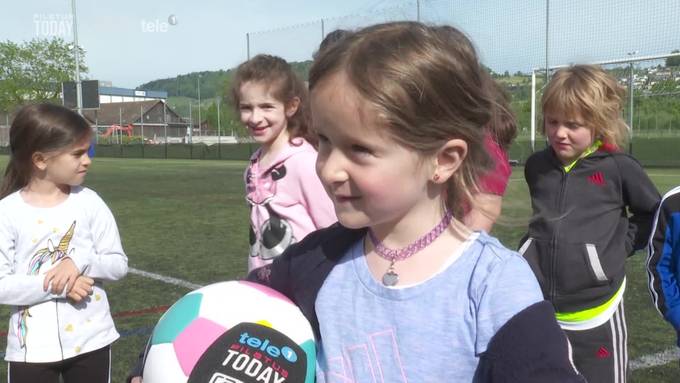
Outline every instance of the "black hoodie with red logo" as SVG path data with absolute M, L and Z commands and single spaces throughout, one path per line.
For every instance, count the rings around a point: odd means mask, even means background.
M 623 153 L 604 150 L 606 146 L 580 160 L 567 173 L 551 147 L 529 156 L 525 168 L 525 176 L 530 192 L 533 212 L 527 234 L 520 245 L 520 251 L 531 266 L 542 288 L 545 298 L 553 303 L 557 312 L 575 312 L 601 305 L 616 293 L 625 276 L 625 259 L 637 250 L 644 248 L 651 229 L 651 222 L 660 197 L 658 191 L 641 166 L 633 157 Z

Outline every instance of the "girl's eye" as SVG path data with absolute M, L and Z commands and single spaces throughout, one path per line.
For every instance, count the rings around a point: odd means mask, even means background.
M 332 150 L 331 145 L 329 140 L 326 136 L 320 135 L 318 135 L 318 146 L 317 150 L 319 154 L 319 156 L 324 157 Z
M 247 111 L 251 109 L 251 107 L 247 105 L 240 105 L 239 108 L 240 111 Z
M 372 150 L 370 150 L 370 149 L 360 145 L 352 145 L 351 147 L 352 151 L 358 154 L 363 155 L 369 155 L 373 154 Z

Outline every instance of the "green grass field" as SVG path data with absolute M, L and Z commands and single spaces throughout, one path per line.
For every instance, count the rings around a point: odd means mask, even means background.
M 244 197 L 242 175 L 246 162 L 182 160 L 152 160 L 96 158 L 85 184 L 96 190 L 108 204 L 116 217 L 130 267 L 202 284 L 242 277 L 246 271 L 248 212 Z M 119 332 L 124 336 L 113 345 L 113 382 L 122 382 L 147 337 L 148 333 L 159 317 L 158 307 L 171 304 L 190 289 L 131 274 L 122 281 L 107 285 L 111 306 Z M 646 285 L 643 253 L 639 253 L 628 261 L 629 286 L 626 295 L 626 313 L 629 330 L 630 359 L 634 360 L 644 355 L 658 353 L 674 347 L 675 334 L 652 307 Z M 525 229 L 530 213 L 529 199 L 521 168 L 516 167 L 504 203 L 504 214 L 493 232 L 509 247 L 514 248 Z M 632 375 L 632 382 L 677 382 L 680 378 L 677 361 L 660 366 L 635 370 Z M 662 194 L 680 182 L 680 172 L 676 169 L 647 169 Z M 7 330 L 8 309 L 0 306 L 0 333 Z M 0 381 L 5 381 L 6 366 L 3 362 L 0 366 Z M 0 167 L 4 169 L 8 157 L 0 155 Z M 0 339 L 0 351 L 4 351 L 6 339 Z

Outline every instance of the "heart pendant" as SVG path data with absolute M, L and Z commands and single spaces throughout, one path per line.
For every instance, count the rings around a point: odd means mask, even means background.
M 397 284 L 399 280 L 399 275 L 393 271 L 389 270 L 383 275 L 382 280 L 383 285 L 388 286 L 393 286 Z

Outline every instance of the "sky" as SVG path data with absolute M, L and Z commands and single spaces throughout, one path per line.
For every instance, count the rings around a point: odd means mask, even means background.
M 420 0 L 419 13 L 416 0 L 249 0 L 245 1 L 225 0 L 76 0 L 78 42 L 86 51 L 85 62 L 89 69 L 88 78 L 112 82 L 114 86 L 134 88 L 146 82 L 196 71 L 230 69 L 257 53 L 272 53 L 291 61 L 308 60 L 324 34 L 337 28 L 353 28 L 389 20 L 418 19 L 432 23 L 448 23 L 463 29 L 476 44 L 482 61 L 497 72 L 529 71 L 546 65 L 546 10 L 550 11 L 548 65 L 553 65 L 624 58 L 633 51 L 642 56 L 669 52 L 680 47 L 680 0 L 530 0 Z M 73 41 L 71 0 L 4 0 L 0 17 L 0 41 L 22 42 L 37 38 L 61 37 L 68 41 Z

